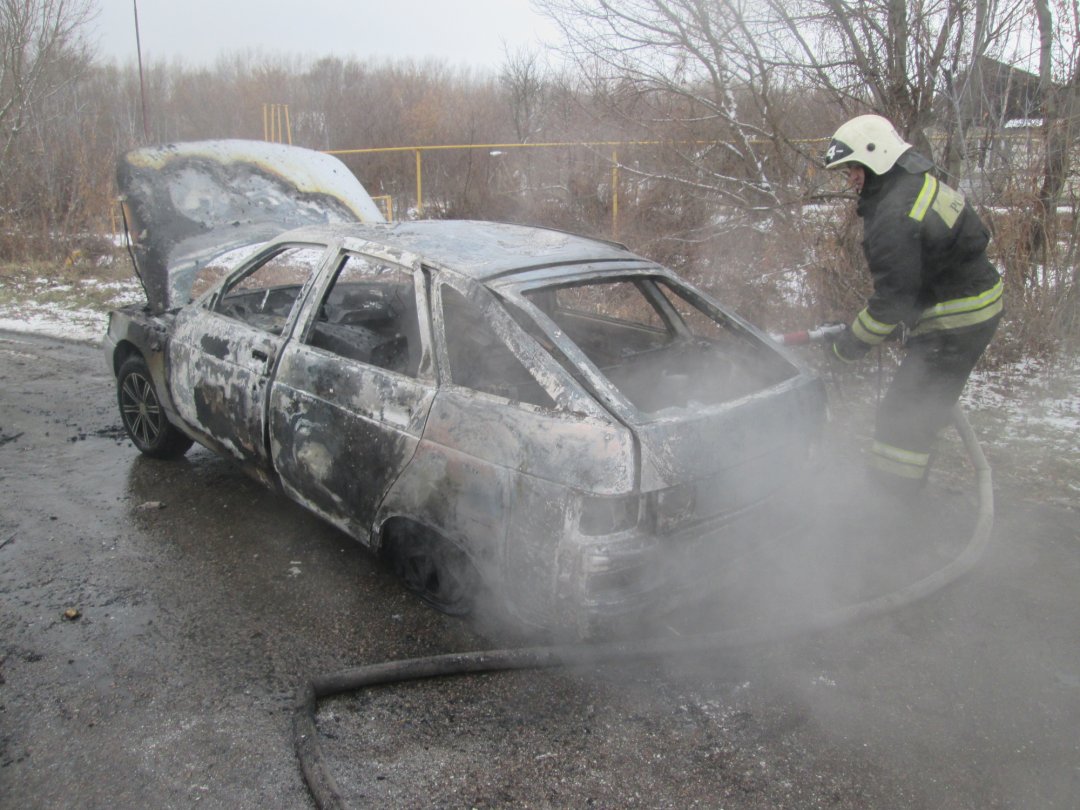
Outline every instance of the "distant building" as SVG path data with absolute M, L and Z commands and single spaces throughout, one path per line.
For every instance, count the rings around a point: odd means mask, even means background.
M 952 89 L 953 103 L 958 103 L 962 121 L 968 126 L 985 127 L 992 129 L 1003 127 L 1010 123 L 1023 121 L 1029 126 L 1040 125 L 1045 100 L 1039 77 L 1035 74 L 987 57 L 980 57 L 972 69 L 968 71 Z
M 1006 187 L 1027 184 L 1037 171 L 1042 145 L 1041 134 L 1045 95 L 1036 74 L 988 57 L 980 57 L 970 70 L 955 79 L 938 102 L 949 110 L 940 120 L 953 120 L 958 111 L 960 128 L 965 136 L 963 145 L 951 139 L 948 132 L 941 132 L 936 142 L 945 152 L 936 156 L 965 190 L 984 195 L 1003 191 Z

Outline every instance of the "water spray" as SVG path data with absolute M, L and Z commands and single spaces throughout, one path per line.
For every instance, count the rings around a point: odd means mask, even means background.
M 831 323 L 822 325 L 812 329 L 786 333 L 769 333 L 769 337 L 776 342 L 788 346 L 798 346 L 812 343 L 823 342 L 842 333 L 847 329 L 846 325 L 838 323 Z

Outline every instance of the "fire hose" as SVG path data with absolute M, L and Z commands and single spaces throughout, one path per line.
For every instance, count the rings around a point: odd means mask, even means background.
M 959 403 L 952 410 L 953 422 L 975 473 L 978 505 L 973 534 L 962 551 L 950 563 L 914 582 L 889 593 L 786 624 L 777 624 L 766 628 L 750 627 L 684 636 L 589 644 L 545 646 L 477 651 L 384 662 L 335 672 L 314 678 L 299 691 L 293 718 L 294 742 L 303 777 L 319 810 L 346 809 L 346 802 L 322 755 L 315 719 L 319 699 L 372 687 L 435 677 L 557 667 L 604 664 L 682 654 L 697 654 L 738 647 L 774 643 L 811 632 L 828 630 L 857 620 L 863 620 L 905 607 L 927 597 L 960 578 L 975 566 L 989 543 L 993 525 L 994 508 L 991 468 Z M 825 340 L 843 330 L 844 326 L 828 325 L 815 329 L 771 337 L 789 346 Z

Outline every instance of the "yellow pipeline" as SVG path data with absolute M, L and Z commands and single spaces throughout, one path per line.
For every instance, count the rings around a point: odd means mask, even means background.
M 707 140 L 691 141 L 640 140 L 634 141 L 616 140 L 607 141 L 515 143 L 459 144 L 416 146 L 381 147 L 323 150 L 327 154 L 338 156 L 413 152 L 415 157 L 416 185 L 416 208 L 419 215 L 423 214 L 422 153 L 426 151 L 479 150 L 496 150 L 589 147 L 612 147 L 611 159 L 612 167 L 612 237 L 618 239 L 618 199 L 619 167 L 616 147 L 624 146 L 705 145 L 719 143 Z M 791 143 L 827 143 L 827 138 L 796 140 Z M 752 143 L 768 143 L 761 139 Z

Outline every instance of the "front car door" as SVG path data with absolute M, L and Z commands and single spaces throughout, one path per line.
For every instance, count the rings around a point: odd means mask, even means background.
M 285 490 L 291 496 L 362 541 L 368 542 L 374 516 L 382 497 L 415 452 L 435 393 L 426 277 L 416 262 L 399 252 L 384 255 L 376 245 L 364 245 L 363 250 L 342 252 L 336 271 L 302 311 L 295 338 L 283 350 L 271 390 L 269 436 L 274 465 Z
M 203 440 L 234 458 L 259 479 L 270 482 L 272 477 L 266 442 L 265 417 L 269 379 L 293 327 L 302 304 L 328 251 L 325 245 L 278 245 L 232 275 L 202 306 L 189 307 L 179 313 L 169 344 L 168 380 L 178 414 L 202 435 Z

